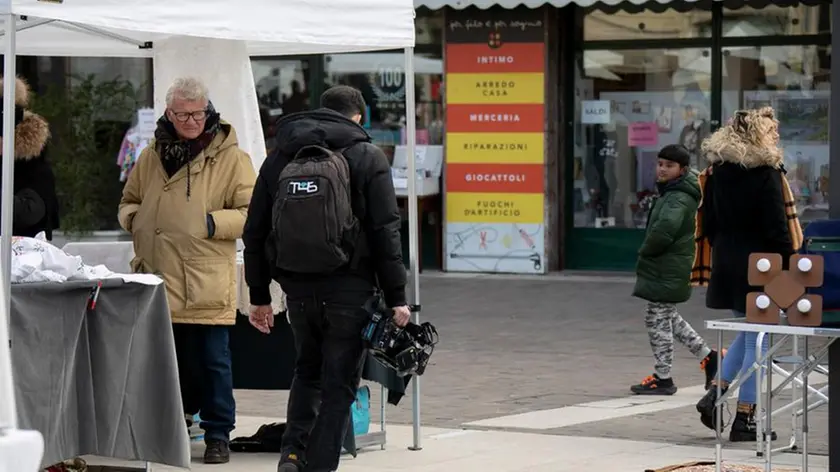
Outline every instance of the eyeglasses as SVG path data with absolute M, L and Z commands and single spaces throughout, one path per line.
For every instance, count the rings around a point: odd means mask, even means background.
M 208 111 L 206 110 L 202 110 L 190 112 L 177 112 L 171 111 L 172 115 L 174 116 L 177 121 L 184 123 L 188 121 L 192 117 L 195 122 L 203 121 L 207 117 Z

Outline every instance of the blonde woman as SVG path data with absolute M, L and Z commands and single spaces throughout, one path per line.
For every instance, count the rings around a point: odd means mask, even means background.
M 698 265 L 711 265 L 706 301 L 707 308 L 731 311 L 735 317 L 745 317 L 747 293 L 755 290 L 747 283 L 748 257 L 753 252 L 780 253 L 785 260 L 798 248 L 801 233 L 790 188 L 784 174 L 783 153 L 779 146 L 778 122 L 771 107 L 738 111 L 731 120 L 702 143 L 701 152 L 710 164 L 702 176 L 705 181 L 702 186 L 703 198 L 699 214 L 699 241 L 704 242 L 711 248 L 711 260 Z M 756 441 L 756 430 L 754 417 L 756 396 L 755 377 L 749 376 L 740 387 L 737 410 L 730 432 L 730 441 Z M 739 333 L 729 348 L 721 368 L 722 390 L 726 389 L 736 376 L 755 362 L 756 333 Z M 704 425 L 714 430 L 716 389 L 713 385 L 696 406 Z M 704 254 L 699 247 L 698 254 Z

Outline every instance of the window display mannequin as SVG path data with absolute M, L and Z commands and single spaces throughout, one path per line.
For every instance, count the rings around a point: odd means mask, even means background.
M 590 221 L 594 222 L 596 218 L 607 218 L 615 215 L 614 206 L 616 199 L 617 184 L 616 173 L 616 163 L 618 159 L 624 160 L 631 156 L 631 151 L 628 140 L 628 119 L 613 107 L 610 117 L 610 122 L 602 125 L 595 125 L 593 131 L 593 149 L 590 157 L 587 161 L 587 179 L 590 196 L 590 206 L 591 214 Z
M 683 113 L 684 113 L 685 125 L 681 131 L 678 143 L 682 145 L 688 149 L 691 156 L 690 166 L 696 169 L 705 167 L 705 163 L 700 162 L 700 145 L 703 141 L 710 133 L 710 123 L 698 112 L 697 108 L 691 105 L 685 105 Z

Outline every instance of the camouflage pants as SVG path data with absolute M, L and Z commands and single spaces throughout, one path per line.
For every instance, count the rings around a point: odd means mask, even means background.
M 645 319 L 645 323 L 648 333 L 655 361 L 655 372 L 661 378 L 670 378 L 674 352 L 674 343 L 675 339 L 688 348 L 692 354 L 700 358 L 711 352 L 703 339 L 679 314 L 675 304 L 650 302 L 647 306 Z

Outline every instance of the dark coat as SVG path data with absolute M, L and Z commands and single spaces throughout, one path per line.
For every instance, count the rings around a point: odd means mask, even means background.
M 714 167 L 705 184 L 703 196 L 703 234 L 707 237 L 712 249 L 712 269 L 706 297 L 706 306 L 713 309 L 729 309 L 745 314 L 747 293 L 761 289 L 749 286 L 747 279 L 749 254 L 757 252 L 780 253 L 786 261 L 793 252 L 783 194 L 783 170 L 780 153 L 751 149 L 744 158 L 733 152 L 724 152 L 718 156 L 707 157 Z
M 695 217 L 700 200 L 700 189 L 696 175 L 692 170 L 679 179 L 660 185 L 660 196 L 654 203 L 650 211 L 645 238 L 640 250 L 636 269 L 637 277 L 633 295 L 648 301 L 664 303 L 679 303 L 687 301 L 691 297 L 690 275 L 694 257 Z
M 45 232 L 48 240 L 52 240 L 52 230 L 59 228 L 58 204 L 55 177 L 50 164 L 46 159 L 44 150 L 50 135 L 48 123 L 40 116 L 25 110 L 29 97 L 29 89 L 24 81 L 17 79 L 15 101 L 17 112 L 15 132 L 15 155 L 13 221 L 13 235 L 18 236 L 34 237 L 41 231 Z
M 383 152 L 371 142 L 371 137 L 361 126 L 340 114 L 326 108 L 284 116 L 277 124 L 277 146 L 262 165 L 255 186 L 243 234 L 245 272 L 252 305 L 270 304 L 269 284 L 272 278 L 278 281 L 289 298 L 299 298 L 326 292 L 357 292 L 370 291 L 377 284 L 382 290 L 386 301 L 390 307 L 406 305 L 406 271 L 402 260 L 401 221 L 389 162 Z M 276 195 L 280 172 L 303 146 L 318 144 L 331 149 L 342 149 L 350 169 L 351 191 L 351 205 L 367 238 L 365 248 L 356 247 L 363 252 L 356 267 L 345 267 L 329 275 L 320 275 L 289 273 L 271 265 L 266 254 L 266 244 L 272 225 L 272 206 Z

